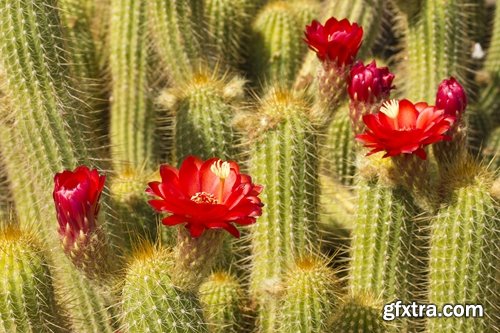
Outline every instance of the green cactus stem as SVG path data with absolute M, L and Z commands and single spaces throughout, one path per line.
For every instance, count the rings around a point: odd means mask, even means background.
M 100 66 L 97 51 L 92 34 L 91 17 L 89 12 L 91 1 L 69 0 L 60 0 L 58 4 L 59 11 L 63 28 L 66 45 L 68 51 L 68 60 L 72 78 L 78 86 L 78 92 L 74 92 L 88 104 L 89 108 L 83 119 L 93 140 L 89 140 L 92 144 L 92 148 L 102 150 L 102 153 L 96 153 L 101 156 L 106 153 L 105 148 L 110 145 L 107 139 L 108 119 L 107 115 L 108 99 L 106 85 L 103 73 Z
M 112 77 L 112 100 L 110 138 L 112 149 L 112 156 L 115 170 L 131 167 L 138 169 L 152 167 L 154 160 L 153 156 L 155 144 L 153 138 L 154 129 L 153 114 L 153 107 L 148 77 L 149 63 L 148 57 L 149 51 L 148 44 L 147 23 L 148 13 L 146 9 L 146 0 L 132 1 L 113 0 L 111 4 L 110 47 L 110 65 Z
M 36 238 L 19 230 L 11 229 L 2 229 L 0 233 L 0 268 L 2 272 L 2 280 L 0 284 L 0 331 L 8 333 L 22 332 L 31 333 L 45 333 L 68 332 L 69 328 L 62 311 L 56 300 L 51 273 L 49 269 L 50 265 Z
M 472 162 L 458 164 L 455 169 L 450 171 L 450 178 L 445 185 L 448 194 L 445 203 L 431 223 L 429 279 L 429 302 L 441 307 L 445 304 L 481 304 L 484 308 L 484 318 L 441 318 L 428 320 L 428 330 L 434 332 L 494 332 L 498 320 L 499 302 L 500 296 L 498 288 L 499 265 L 498 248 L 500 237 L 498 226 L 499 206 L 489 193 L 491 176 L 487 175 L 481 168 Z
M 205 319 L 211 333 L 234 333 L 241 332 L 242 324 L 244 301 L 244 295 L 242 287 L 236 277 L 224 272 L 217 272 L 210 275 L 208 279 L 200 286 L 199 293 Z
M 220 79 L 213 75 L 209 75 L 202 71 L 191 78 L 187 84 L 167 91 L 160 98 L 160 102 L 175 115 L 175 153 L 177 162 L 190 155 L 195 155 L 203 159 L 207 159 L 211 157 L 216 157 L 226 160 L 236 158 L 237 152 L 236 147 L 237 141 L 236 134 L 232 128 L 231 123 L 235 113 L 238 109 L 240 100 L 243 96 L 244 92 L 243 88 L 245 81 L 237 77 L 229 79 L 224 78 Z
M 468 0 L 421 0 L 421 9 L 418 14 L 407 18 L 408 25 L 404 55 L 407 59 L 402 66 L 400 75 L 396 75 L 396 86 L 402 87 L 406 97 L 413 101 L 426 101 L 430 103 L 434 102 L 438 84 L 445 78 L 452 76 L 456 77 L 460 82 L 466 84 L 467 90 L 467 74 L 471 68 L 470 53 L 473 44 L 467 37 L 467 25 L 470 20 L 467 16 L 472 15 L 467 7 L 472 2 Z
M 294 266 L 288 271 L 284 280 L 284 288 L 283 295 L 281 299 L 282 304 L 280 308 L 280 322 L 278 332 L 301 332 L 305 333 L 328 332 L 327 319 L 335 309 L 336 297 L 335 293 L 337 288 L 335 274 L 327 265 L 327 263 L 320 259 L 311 257 L 311 258 L 298 259 Z
M 493 171 L 500 169 L 500 127 L 497 127 L 490 135 L 488 141 L 482 151 L 482 153 L 486 160 L 488 164 L 488 168 Z
M 334 316 L 330 325 L 330 331 L 341 333 L 387 333 L 390 329 L 390 325 L 383 321 L 381 314 L 382 305 L 375 301 L 373 296 L 369 294 L 359 294 L 354 296 L 348 296 Z
M 325 173 L 336 181 L 344 185 L 349 186 L 353 185 L 355 171 L 356 169 L 355 163 L 356 157 L 356 143 L 354 139 L 354 134 L 351 128 L 351 122 L 349 116 L 348 105 L 344 105 L 333 117 L 332 121 L 329 125 L 327 134 L 323 149 L 322 167 Z
M 168 251 L 161 249 L 156 249 L 151 245 L 144 245 L 142 249 L 135 254 L 127 269 L 122 292 L 122 317 L 123 331 L 129 333 L 142 333 L 146 332 L 157 333 L 169 332 L 176 333 L 208 333 L 208 329 L 204 323 L 200 305 L 195 295 L 179 290 L 173 282 L 170 275 L 172 264 L 172 259 Z
M 249 13 L 250 7 L 247 0 L 205 0 L 204 16 L 206 24 L 208 41 L 206 42 L 212 50 L 210 54 L 219 66 L 223 67 L 227 66 L 234 69 L 241 65 L 244 48 L 242 44 L 248 29 L 247 25 L 249 22 Z
M 190 1 L 175 1 L 153 0 L 147 1 L 153 35 L 153 42 L 156 50 L 161 61 L 168 71 L 168 75 L 171 80 L 178 83 L 183 82 L 185 77 L 189 77 L 193 70 L 197 66 L 201 59 L 201 46 L 195 33 L 200 31 L 199 26 L 202 22 L 203 13 L 201 10 L 202 0 Z M 194 4 L 194 11 L 192 6 L 189 4 Z
M 295 11 L 293 5 L 283 1 L 275 1 L 270 3 L 261 9 L 253 25 L 253 41 L 255 46 L 252 48 L 251 57 L 253 59 L 252 70 L 255 74 L 256 84 L 259 86 L 279 83 L 284 87 L 288 87 L 292 85 L 299 70 L 303 58 L 305 54 L 305 48 L 301 39 L 303 31 Z
M 418 263 L 424 253 L 420 252 L 421 248 L 423 235 L 418 226 L 415 217 L 418 210 L 413 202 L 411 195 L 401 187 L 392 184 L 383 178 L 376 175 L 359 175 L 357 186 L 358 203 L 354 225 L 352 231 L 349 279 L 349 287 L 354 294 L 369 293 L 380 296 L 383 300 L 388 302 L 396 299 L 408 302 L 419 299 L 416 291 L 420 280 L 416 279 L 425 271 Z M 407 324 L 401 322 L 401 326 Z M 378 174 L 382 175 L 383 171 Z
M 294 263 L 297 256 L 306 255 L 312 250 L 311 244 L 316 242 L 319 202 L 318 177 L 318 135 L 314 124 L 310 118 L 310 104 L 300 96 L 288 91 L 272 90 L 263 100 L 257 112 L 246 120 L 246 126 L 250 136 L 250 173 L 257 183 L 263 184 L 265 189 L 262 195 L 262 199 L 266 206 L 258 222 L 251 227 L 252 256 L 251 293 L 256 296 L 263 307 L 260 313 L 260 323 L 262 331 L 272 332 L 274 328 L 275 313 L 274 296 L 275 291 L 280 289 L 280 281 L 286 268 Z M 264 307 L 274 308 L 268 311 Z

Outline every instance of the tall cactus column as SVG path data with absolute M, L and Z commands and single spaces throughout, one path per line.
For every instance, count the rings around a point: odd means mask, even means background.
M 154 127 L 152 102 L 150 97 L 148 77 L 148 32 L 146 2 L 142 0 L 113 0 L 111 9 L 110 46 L 111 50 L 110 63 L 112 78 L 112 100 L 110 137 L 115 170 L 119 171 L 126 167 L 130 167 L 139 169 L 145 165 L 150 167 L 154 160 L 153 152 L 154 144 L 153 137 Z
M 273 90 L 266 96 L 254 117 L 250 117 L 245 124 L 253 137 L 250 143 L 250 170 L 256 181 L 264 184 L 263 200 L 266 204 L 263 215 L 251 230 L 252 256 L 251 290 L 262 307 L 260 314 L 260 327 L 262 332 L 273 332 L 276 319 L 276 295 L 281 287 L 281 278 L 286 268 L 294 263 L 296 258 L 304 255 L 310 252 L 316 239 L 316 223 L 318 219 L 318 158 L 317 149 L 318 135 L 308 115 L 310 105 L 302 98 L 289 91 Z
M 409 61 L 404 63 L 403 75 L 398 76 L 402 81 L 398 81 L 395 85 L 404 87 L 407 97 L 413 101 L 420 100 L 433 101 L 437 87 L 442 79 L 453 75 L 463 83 L 470 68 L 469 49 L 473 45 L 468 39 L 467 31 L 468 15 L 472 15 L 468 7 L 474 2 L 469 0 L 421 0 L 420 10 L 415 13 L 408 13 L 408 9 L 402 8 L 408 15 L 407 44 L 404 52 Z M 401 1 L 400 4 L 407 5 L 408 1 Z M 419 3 L 414 0 L 414 4 Z
M 500 234 L 498 228 L 499 207 L 489 192 L 489 176 L 476 165 L 470 162 L 461 165 L 450 171 L 453 178 L 449 182 L 447 188 L 451 189 L 445 203 L 431 224 L 432 229 L 430 243 L 429 302 L 441 307 L 445 304 L 481 304 L 484 308 L 484 318 L 438 318 L 428 319 L 428 327 L 430 331 L 438 333 L 445 332 L 495 332 L 495 326 L 498 322 L 500 295 L 498 287 L 499 266 L 498 247 L 500 240 Z

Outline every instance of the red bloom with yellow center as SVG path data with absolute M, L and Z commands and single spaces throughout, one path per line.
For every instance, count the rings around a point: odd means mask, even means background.
M 363 120 L 367 127 L 366 133 L 355 136 L 357 140 L 363 143 L 365 147 L 372 149 L 368 154 L 369 155 L 382 151 L 386 151 L 385 157 L 395 156 L 401 154 L 414 154 L 422 159 L 426 159 L 426 153 L 423 148 L 428 145 L 445 140 L 451 140 L 448 136 L 444 135 L 450 128 L 453 124 L 455 120 L 454 116 L 447 115 L 444 110 L 438 110 L 433 106 L 429 106 L 427 103 L 421 102 L 414 105 L 409 101 L 404 99 L 400 101 L 392 100 L 387 102 L 381 107 L 380 112 L 363 116 Z
M 59 225 L 59 233 L 66 244 L 70 245 L 74 243 L 80 235 L 88 236 L 88 234 L 96 230 L 96 220 L 99 210 L 99 199 L 103 189 L 105 181 L 105 175 L 100 175 L 97 170 L 91 170 L 85 166 L 79 166 L 73 171 L 64 171 L 55 175 L 54 179 L 55 185 L 53 193 Z
M 160 166 L 161 182 L 151 182 L 146 192 L 161 198 L 148 201 L 150 205 L 159 212 L 166 212 L 171 214 L 162 220 L 163 224 L 170 226 L 186 223 L 185 227 L 190 231 L 192 237 L 199 237 L 207 229 L 225 229 L 235 237 L 239 237 L 239 232 L 233 224 L 248 225 L 255 223 L 257 217 L 262 214 L 262 204 L 258 196 L 262 190 L 262 186 L 253 184 L 250 176 L 240 173 L 238 165 L 232 161 L 224 162 L 217 158 L 213 158 L 203 162 L 195 156 L 188 156 L 184 161 L 179 169 L 166 165 Z
M 306 26 L 305 37 L 305 41 L 308 45 L 310 49 L 316 52 L 318 57 L 322 61 L 328 60 L 332 62 L 336 62 L 339 67 L 352 64 L 361 45 L 363 34 L 363 29 L 356 23 L 351 24 L 346 18 L 339 21 L 333 17 L 326 21 L 324 26 L 314 19 L 310 25 Z

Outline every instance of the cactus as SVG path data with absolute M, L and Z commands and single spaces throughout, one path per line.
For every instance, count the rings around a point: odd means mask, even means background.
M 254 23 L 253 30 L 254 40 L 255 46 L 252 50 L 252 55 L 257 84 L 263 85 L 267 84 L 278 83 L 282 84 L 284 87 L 289 86 L 293 83 L 300 68 L 301 59 L 304 55 L 304 48 L 300 40 L 302 32 L 299 28 L 299 20 L 293 9 L 293 5 L 287 3 L 283 1 L 278 1 L 270 3 L 261 10 Z
M 251 229 L 251 236 L 253 253 L 251 289 L 254 294 L 269 293 L 268 289 L 279 288 L 281 276 L 287 266 L 293 263 L 295 256 L 306 255 L 316 234 L 318 216 L 318 161 L 317 157 L 318 139 L 314 126 L 309 117 L 310 107 L 307 101 L 289 91 L 276 90 L 269 93 L 260 106 L 257 119 L 248 119 L 245 125 L 254 132 L 255 137 L 251 144 L 252 148 L 250 166 L 250 171 L 257 181 L 262 182 L 266 189 L 263 195 L 264 201 L 268 203 L 260 222 Z M 262 325 L 270 325 L 267 329 L 272 332 L 273 319 L 261 318 Z M 274 316 L 273 311 L 261 310 L 261 316 Z
M 166 91 L 160 99 L 163 103 L 175 116 L 175 154 L 177 160 L 182 160 L 189 155 L 194 155 L 207 158 L 216 156 L 225 159 L 234 159 L 237 155 L 237 141 L 236 134 L 230 125 L 235 112 L 238 108 L 239 101 L 243 95 L 243 89 L 244 81 L 236 76 L 231 79 L 219 78 L 202 71 L 191 78 L 186 86 L 181 86 L 177 89 Z
M 113 82 L 110 137 L 112 148 L 112 156 L 115 163 L 115 168 L 119 170 L 124 167 L 131 167 L 139 169 L 143 166 L 150 167 L 154 161 L 153 154 L 154 145 L 153 136 L 154 129 L 152 100 L 149 94 L 148 72 L 149 70 L 147 22 L 148 13 L 146 9 L 146 1 L 126 1 L 116 0 L 111 2 L 110 47 L 111 51 L 110 64 Z
M 448 318 L 440 320 L 428 320 L 428 328 L 433 332 L 494 332 L 498 313 L 499 296 L 497 279 L 498 275 L 498 244 L 500 235 L 498 231 L 498 206 L 489 192 L 489 177 L 473 163 L 459 165 L 454 169 L 447 188 L 449 192 L 448 199 L 431 223 L 429 278 L 429 302 L 441 307 L 445 304 L 481 304 L 484 308 L 485 317 L 469 320 L 465 318 Z
M 0 266 L 3 272 L 0 296 L 0 331 L 5 332 L 34 332 L 47 333 L 52 332 L 66 332 L 69 328 L 59 305 L 56 300 L 51 273 L 49 269 L 50 265 L 46 256 L 37 241 L 35 237 L 17 229 L 9 228 L 0 231 Z
M 355 170 L 355 161 L 356 157 L 354 135 L 351 129 L 348 107 L 346 105 L 334 116 L 328 128 L 325 145 L 323 152 L 323 158 L 322 163 L 325 173 L 341 184 L 348 186 L 353 185 Z
M 168 71 L 167 75 L 175 82 L 183 82 L 184 77 L 192 72 L 201 54 L 201 45 L 197 39 L 196 32 L 198 28 L 195 24 L 202 24 L 202 20 L 196 20 L 195 16 L 202 17 L 198 10 L 194 13 L 188 1 L 173 1 L 155 0 L 153 1 L 148 1 L 148 9 L 151 20 L 154 44 L 160 60 Z M 196 0 L 191 3 L 199 3 L 202 1 Z
M 415 217 L 418 211 L 409 193 L 400 187 L 389 183 L 383 177 L 359 175 L 357 187 L 358 208 L 355 214 L 355 221 L 352 231 L 350 267 L 349 276 L 349 288 L 355 294 L 369 293 L 380 296 L 386 302 L 396 299 L 406 302 L 418 299 L 422 296 L 415 293 L 419 277 L 423 275 L 424 267 L 418 264 L 420 259 L 417 245 L 424 246 L 420 239 L 422 238 Z M 406 323 L 397 323 L 404 326 Z
M 235 277 L 225 272 L 214 272 L 200 287 L 199 293 L 205 319 L 209 328 L 210 332 L 219 333 L 229 333 L 240 332 L 242 323 L 244 300 L 243 290 L 242 287 Z
M 357 294 L 359 295 L 350 296 L 345 300 L 344 300 L 337 315 L 335 315 L 330 324 L 330 328 L 336 332 L 343 333 L 363 333 L 367 332 L 380 333 L 387 332 L 390 327 L 388 324 L 381 319 L 380 310 L 380 306 L 370 294 Z
M 402 71 L 406 74 L 396 77 L 396 85 L 404 88 L 405 95 L 412 101 L 422 100 L 433 102 L 437 87 L 442 79 L 451 76 L 457 77 L 463 83 L 467 83 L 467 70 L 471 65 L 469 60 L 468 51 L 473 45 L 467 34 L 468 15 L 472 15 L 467 8 L 473 1 L 463 0 L 421 0 L 421 7 L 417 14 L 407 16 L 406 47 L 403 55 L 408 59 Z
M 335 309 L 336 293 L 336 279 L 333 271 L 321 259 L 313 258 L 303 258 L 298 260 L 287 273 L 284 283 L 285 286 L 281 302 L 283 304 L 280 310 L 280 323 L 279 332 L 328 332 L 327 322 L 329 316 Z
M 499 8 L 487 0 L 362 0 L 340 1 L 298 0 L 0 0 L 0 265 L 2 269 L 0 300 L 0 332 L 169 332 L 458 332 L 495 332 L 498 328 L 498 227 L 500 185 L 498 160 Z M 482 303 L 485 318 L 383 318 L 382 305 L 398 300 L 404 303 Z M 388 101 L 394 88 L 398 99 Z
M 203 320 L 200 305 L 194 294 L 181 291 L 173 284 L 171 277 L 168 273 L 172 264 L 168 251 L 154 248 L 152 245 L 146 244 L 141 249 L 135 253 L 128 267 L 122 291 L 122 313 L 123 331 L 132 333 L 138 332 L 176 332 L 195 333 L 208 332 Z

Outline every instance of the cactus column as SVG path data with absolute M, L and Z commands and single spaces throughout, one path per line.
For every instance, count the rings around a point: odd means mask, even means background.
M 295 263 L 295 258 L 308 254 L 317 238 L 316 225 L 318 218 L 318 134 L 309 116 L 310 106 L 307 101 L 289 91 L 272 90 L 264 99 L 254 119 L 248 119 L 246 125 L 254 138 L 250 143 L 250 173 L 256 181 L 264 185 L 265 190 L 261 196 L 266 204 L 262 217 L 251 229 L 252 257 L 251 290 L 263 307 L 260 312 L 260 327 L 262 332 L 273 332 L 276 318 L 276 295 L 281 287 L 281 278 L 286 268 Z

